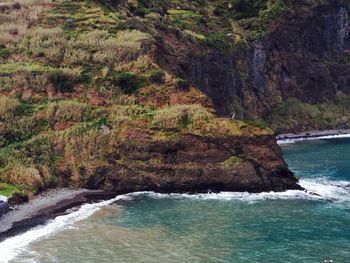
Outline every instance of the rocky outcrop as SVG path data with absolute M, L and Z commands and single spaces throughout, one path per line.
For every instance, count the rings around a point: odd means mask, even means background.
M 148 142 L 144 140 L 131 143 L 117 140 L 111 145 L 108 164 L 101 167 L 95 167 L 90 177 L 85 180 L 82 186 L 93 189 L 100 188 L 121 193 L 140 191 L 152 191 L 169 193 L 174 192 L 243 191 L 255 192 L 272 191 L 282 191 L 292 189 L 301 189 L 296 179 L 283 160 L 281 151 L 273 135 L 267 135 L 252 137 L 231 136 L 218 138 L 203 137 L 190 134 L 185 134 L 178 140 L 156 141 Z M 69 177 L 70 171 L 65 171 L 64 176 Z

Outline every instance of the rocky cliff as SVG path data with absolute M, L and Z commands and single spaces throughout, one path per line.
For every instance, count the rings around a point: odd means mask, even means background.
M 269 191 L 282 191 L 301 188 L 283 160 L 282 152 L 275 142 L 275 138 L 271 135 L 243 136 L 230 136 L 206 137 L 190 134 L 183 134 L 175 140 L 165 140 L 155 141 L 150 140 L 151 134 L 135 130 L 133 134 L 133 142 L 120 141 L 120 135 L 110 138 L 111 142 L 106 163 L 102 165 L 91 167 L 86 163 L 77 174 L 73 166 L 65 165 L 60 166 L 57 173 L 60 186 L 72 185 L 71 177 L 77 186 L 86 187 L 92 189 L 104 189 L 121 193 L 140 191 L 152 191 L 168 193 L 175 192 L 187 192 L 194 193 L 199 192 L 240 191 L 256 192 Z
M 349 4 L 345 1 L 291 1 L 291 8 L 280 17 L 269 22 L 265 33 L 258 38 L 245 41 L 224 51 L 216 49 L 208 49 L 204 52 L 195 52 L 190 43 L 187 54 L 182 56 L 175 55 L 169 60 L 174 60 L 179 66 L 174 69 L 179 75 L 189 79 L 212 99 L 219 115 L 230 115 L 234 113 L 241 118 L 258 118 L 263 119 L 279 131 L 297 131 L 327 128 L 346 128 L 349 116 L 348 98 L 350 94 L 349 85 L 350 68 L 348 62 L 349 54 L 348 50 L 350 43 Z M 282 107 L 294 107 L 289 102 L 297 99 L 303 109 L 298 119 L 290 112 L 286 112 L 283 117 L 275 113 L 286 110 Z M 330 111 L 334 111 L 333 105 L 338 105 L 337 111 L 344 113 L 331 116 L 325 116 Z M 279 122 L 284 118 L 299 123 L 295 125 Z M 339 105 L 341 100 L 348 105 Z M 303 123 L 309 117 L 309 122 Z M 338 120 L 331 122 L 330 118 Z M 314 112 L 310 113 L 310 107 Z

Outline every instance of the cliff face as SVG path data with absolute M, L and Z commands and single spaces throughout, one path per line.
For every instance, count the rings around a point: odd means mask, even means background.
M 349 5 L 343 1 L 325 1 L 317 4 L 306 1 L 292 1 L 293 8 L 280 18 L 270 23 L 266 35 L 259 40 L 245 42 L 240 47 L 230 51 L 211 51 L 205 54 L 195 54 L 190 47 L 188 57 L 183 56 L 173 57 L 180 66 L 176 69 L 178 74 L 190 79 L 213 100 L 218 113 L 222 115 L 229 115 L 235 113 L 242 118 L 251 117 L 261 118 L 268 121 L 272 118 L 274 110 L 280 105 L 294 98 L 305 104 L 315 105 L 325 103 L 334 103 L 337 99 L 337 95 L 350 96 L 350 67 L 348 63 L 350 39 Z M 302 127 L 286 128 L 283 131 L 290 131 L 317 128 L 338 126 L 334 124 L 328 124 L 326 122 L 322 124 L 310 124 Z M 278 123 L 271 123 L 278 129 Z
M 274 28 L 263 44 L 266 51 L 265 75 L 267 76 L 267 84 L 274 90 L 280 91 L 283 100 L 293 97 L 297 98 L 304 102 L 311 103 L 323 102 L 329 100 L 334 100 L 337 91 L 341 91 L 345 94 L 349 95 L 348 84 L 350 71 L 348 65 L 342 65 L 337 61 L 342 57 L 347 57 L 346 51 L 350 44 L 350 39 L 349 8 L 339 5 L 330 5 L 324 6 L 320 5 L 306 10 L 301 6 L 295 6 L 296 10 L 284 18 L 281 23 Z M 343 68 L 342 72 L 337 69 Z
M 58 174 L 59 181 L 62 186 L 66 186 L 65 178 L 77 178 L 75 184 L 79 186 L 94 189 L 104 189 L 119 192 L 152 191 L 169 193 L 176 192 L 240 191 L 258 192 L 267 191 L 282 191 L 292 189 L 301 189 L 292 173 L 288 169 L 283 159 L 281 151 L 272 135 L 244 136 L 206 137 L 189 134 L 184 134 L 175 141 L 150 141 L 142 134 L 134 133 L 133 143 L 122 141 L 118 137 L 110 138 L 112 143 L 108 153 L 108 162 L 102 166 L 95 166 L 89 173 L 89 177 L 82 171 L 78 177 L 74 177 L 74 168 L 66 166 L 60 167 Z

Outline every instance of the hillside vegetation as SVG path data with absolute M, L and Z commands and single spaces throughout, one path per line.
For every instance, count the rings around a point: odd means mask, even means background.
M 135 176 L 154 178 L 155 174 L 162 178 L 186 171 L 193 175 L 203 167 L 212 173 L 220 173 L 224 179 L 226 172 L 237 169 L 245 175 L 249 169 L 255 173 L 267 167 L 257 169 L 260 159 L 278 158 L 274 163 L 278 170 L 284 161 L 278 156 L 272 157 L 264 152 L 268 147 L 260 140 L 261 149 L 242 150 L 242 145 L 227 138 L 253 138 L 274 133 L 269 127 L 278 132 L 349 127 L 349 96 L 335 88 L 336 96 L 312 101 L 299 90 L 300 96 L 286 95 L 274 86 L 285 80 L 292 85 L 292 91 L 320 80 L 309 72 L 301 71 L 302 81 L 285 72 L 303 68 L 292 59 L 291 68 L 287 69 L 284 61 L 288 56 L 269 40 L 269 36 L 277 33 L 281 23 L 298 23 L 298 13 L 306 14 L 320 5 L 332 8 L 349 7 L 348 1 L 241 0 L 190 1 L 164 0 L 4 0 L 0 4 L 0 193 L 9 196 L 15 192 L 25 195 L 38 192 L 49 187 L 66 186 L 113 189 L 110 178 L 128 176 L 139 184 Z M 319 70 L 326 75 L 336 74 L 340 84 L 347 82 L 347 56 L 333 58 L 328 54 L 317 62 L 330 68 Z M 189 151 L 188 144 L 194 148 L 187 158 L 176 160 L 174 151 Z M 272 45 L 270 53 L 260 47 L 265 40 Z M 223 149 L 221 138 L 236 149 Z M 282 78 L 280 82 L 278 74 L 280 70 Z M 193 139 L 199 145 L 191 145 Z M 228 118 L 234 115 L 237 119 Z
M 85 186 L 90 175 L 107 164 L 114 144 L 119 141 L 132 145 L 141 141 L 145 144 L 156 141 L 180 141 L 183 133 L 207 137 L 234 136 L 247 136 L 271 134 L 271 130 L 248 125 L 240 121 L 216 117 L 211 100 L 189 82 L 159 67 L 153 60 L 155 49 L 163 35 L 158 32 L 174 32 L 186 41 L 198 42 L 203 51 L 207 48 L 225 49 L 238 44 L 248 38 L 260 37 L 264 31 L 264 21 L 280 15 L 290 6 L 282 1 L 218 1 L 214 3 L 203 1 L 130 1 L 120 4 L 116 1 L 21 0 L 0 3 L 0 194 L 8 196 L 15 192 L 25 194 L 39 191 L 51 186 L 62 185 Z M 124 157 L 119 156 L 119 162 L 123 163 Z M 168 46 L 169 52 L 173 52 L 173 47 Z M 239 25 L 234 21 L 242 21 Z

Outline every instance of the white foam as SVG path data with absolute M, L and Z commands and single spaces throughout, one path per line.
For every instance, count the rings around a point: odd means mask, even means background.
M 350 134 L 340 134 L 338 135 L 334 135 L 322 136 L 318 138 L 320 139 L 330 139 L 345 138 L 350 138 Z
M 30 243 L 49 236 L 61 230 L 73 227 L 75 223 L 89 217 L 101 208 L 119 200 L 129 200 L 135 197 L 147 197 L 157 199 L 169 198 L 180 199 L 209 200 L 239 201 L 253 203 L 268 200 L 294 200 L 299 199 L 321 201 L 329 201 L 333 203 L 339 203 L 348 207 L 350 206 L 350 183 L 345 181 L 331 181 L 324 178 L 319 179 L 304 179 L 300 180 L 300 185 L 307 191 L 291 190 L 283 192 L 254 193 L 242 192 L 225 192 L 189 195 L 191 194 L 163 194 L 152 192 L 137 192 L 119 196 L 113 199 L 93 204 L 85 204 L 78 210 L 64 216 L 60 216 L 43 226 L 37 227 L 23 234 L 7 239 L 0 244 L 0 263 L 7 263 L 23 252 Z
M 0 243 L 0 263 L 6 263 L 10 261 L 20 254 L 29 244 L 40 239 L 51 235 L 61 230 L 69 228 L 73 226 L 76 222 L 80 221 L 89 217 L 94 213 L 103 207 L 113 203 L 114 202 L 120 200 L 124 200 L 130 198 L 128 195 L 120 195 L 113 199 L 97 203 L 83 205 L 80 209 L 76 211 L 69 214 L 57 217 L 46 225 L 37 227 L 17 236 L 11 237 Z
M 163 194 L 152 192 L 143 192 L 133 193 L 132 196 L 145 196 L 156 199 L 170 198 L 177 199 L 183 199 L 206 200 L 222 200 L 231 201 L 235 200 L 247 202 L 253 202 L 266 200 L 281 199 L 314 199 L 315 197 L 311 195 L 304 191 L 294 190 L 291 190 L 283 192 L 273 192 L 259 193 L 253 194 L 255 193 L 241 192 L 225 192 L 215 193 L 197 194 L 193 195 L 189 194 Z
M 145 196 L 156 199 L 167 198 L 182 199 L 187 198 L 201 200 L 226 200 L 228 201 L 235 200 L 247 202 L 255 202 L 267 200 L 279 200 L 296 199 L 317 200 L 321 200 L 337 202 L 350 202 L 350 183 L 345 181 L 332 181 L 325 179 L 303 179 L 299 181 L 301 186 L 306 189 L 305 191 L 295 190 L 290 190 L 283 192 L 269 192 L 259 193 L 237 192 L 228 192 L 212 193 L 189 195 L 191 194 L 163 194 L 152 192 L 139 192 L 130 194 L 130 196 Z
M 333 181 L 326 178 L 319 178 L 317 179 L 306 179 L 300 180 L 300 185 L 304 188 L 310 193 L 315 193 L 323 199 L 331 201 L 334 203 L 345 205 L 348 207 L 350 206 L 350 182 L 346 181 Z
M 346 138 L 350 138 L 350 134 L 340 134 L 338 135 L 329 135 L 325 136 L 307 137 L 298 138 L 282 139 L 278 139 L 277 142 L 280 145 L 288 144 L 292 144 L 297 142 L 306 141 L 324 140 L 331 139 L 337 139 Z

